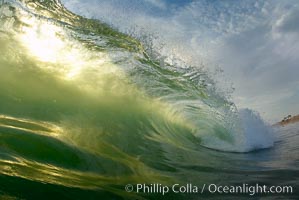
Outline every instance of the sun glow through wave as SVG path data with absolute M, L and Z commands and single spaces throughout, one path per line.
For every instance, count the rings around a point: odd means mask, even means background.
M 21 19 L 29 26 L 25 26 L 22 28 L 23 34 L 21 34 L 19 38 L 21 42 L 29 52 L 33 56 L 38 60 L 42 62 L 49 63 L 61 64 L 63 67 L 52 69 L 54 68 L 50 66 L 46 66 L 51 70 L 58 71 L 63 74 L 66 79 L 72 79 L 76 77 L 87 63 L 87 59 L 85 59 L 81 48 L 74 42 L 64 39 L 69 38 L 64 31 L 63 28 L 57 26 L 51 23 L 42 23 L 33 18 L 25 17 Z

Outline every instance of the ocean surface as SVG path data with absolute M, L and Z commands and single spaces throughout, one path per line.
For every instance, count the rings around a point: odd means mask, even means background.
M 190 66 L 182 62 L 168 62 L 160 58 L 158 50 L 150 50 L 145 42 L 120 32 L 106 24 L 94 19 L 88 19 L 70 12 L 58 0 L 0 0 L 0 199 L 203 199 L 299 199 L 299 123 L 281 127 L 272 127 L 261 119 L 258 113 L 249 109 L 238 110 L 233 102 L 219 91 L 211 75 L 201 67 Z M 125 188 L 126 184 L 160 184 L 167 187 L 176 184 L 185 185 L 191 183 L 201 188 L 206 184 L 226 185 L 230 186 L 264 184 L 268 186 L 293 186 L 293 194 L 228 194 L 212 193 L 206 190 L 201 194 L 173 193 L 162 195 L 158 193 L 126 192 Z

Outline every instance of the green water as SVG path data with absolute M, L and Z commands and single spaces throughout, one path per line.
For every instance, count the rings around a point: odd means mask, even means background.
M 154 58 L 146 51 L 142 42 L 119 32 L 98 21 L 83 18 L 68 11 L 57 1 L 29 1 L 0 1 L 0 170 L 0 197 L 6 199 L 199 199 L 200 194 L 168 194 L 164 196 L 157 194 L 129 193 L 125 191 L 125 185 L 143 183 L 148 184 L 157 183 L 165 185 L 193 183 L 200 186 L 211 183 L 236 185 L 245 182 L 249 184 L 259 182 L 267 184 L 298 184 L 298 159 L 293 167 L 288 166 L 284 168 L 270 165 L 275 157 L 275 150 L 258 151 L 251 154 L 228 153 L 212 150 L 208 148 L 226 151 L 242 151 L 243 139 L 234 104 L 217 93 L 213 82 L 205 71 L 189 66 L 177 66 L 168 64 Z M 224 197 L 219 194 L 210 194 L 206 192 L 204 197 L 214 199 Z M 225 198 L 249 198 L 245 195 L 226 195 Z M 282 196 L 276 195 L 278 199 Z

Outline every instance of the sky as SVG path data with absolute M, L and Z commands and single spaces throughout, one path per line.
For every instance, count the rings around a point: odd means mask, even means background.
M 62 0 L 65 6 L 72 11 L 85 17 L 98 19 L 110 24 L 123 32 L 139 36 L 144 34 L 151 38 L 154 48 L 158 49 L 161 54 L 168 57 L 174 56 L 192 65 L 198 65 L 203 64 L 210 70 L 222 69 L 223 85 L 234 88 L 232 95 L 233 100 L 238 108 L 248 108 L 258 111 L 265 120 L 274 123 L 289 114 L 294 115 L 299 114 L 299 0 L 237 0 L 144 0 Z

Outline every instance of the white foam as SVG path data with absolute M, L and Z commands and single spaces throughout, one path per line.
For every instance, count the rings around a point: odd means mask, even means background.
M 275 139 L 274 132 L 271 126 L 265 123 L 258 113 L 252 110 L 245 108 L 247 109 L 243 109 L 239 110 L 239 116 L 242 130 L 243 128 L 243 139 L 244 141 L 242 142 L 244 146 L 239 150 L 243 151 L 249 151 L 266 148 L 272 147 L 274 144 Z
M 261 149 L 269 148 L 273 146 L 275 141 L 275 133 L 272 127 L 265 122 L 256 111 L 251 110 L 246 108 L 239 110 L 239 114 L 231 119 L 234 123 L 233 128 L 226 127 L 228 132 L 218 133 L 217 134 L 213 132 L 214 128 L 209 128 L 206 130 L 200 130 L 197 135 L 197 136 L 201 138 L 203 146 L 213 149 L 230 152 L 248 152 L 256 150 Z M 219 137 L 219 134 L 229 134 L 224 137 Z M 233 138 L 231 139 L 222 139 L 226 137 L 227 138 Z

